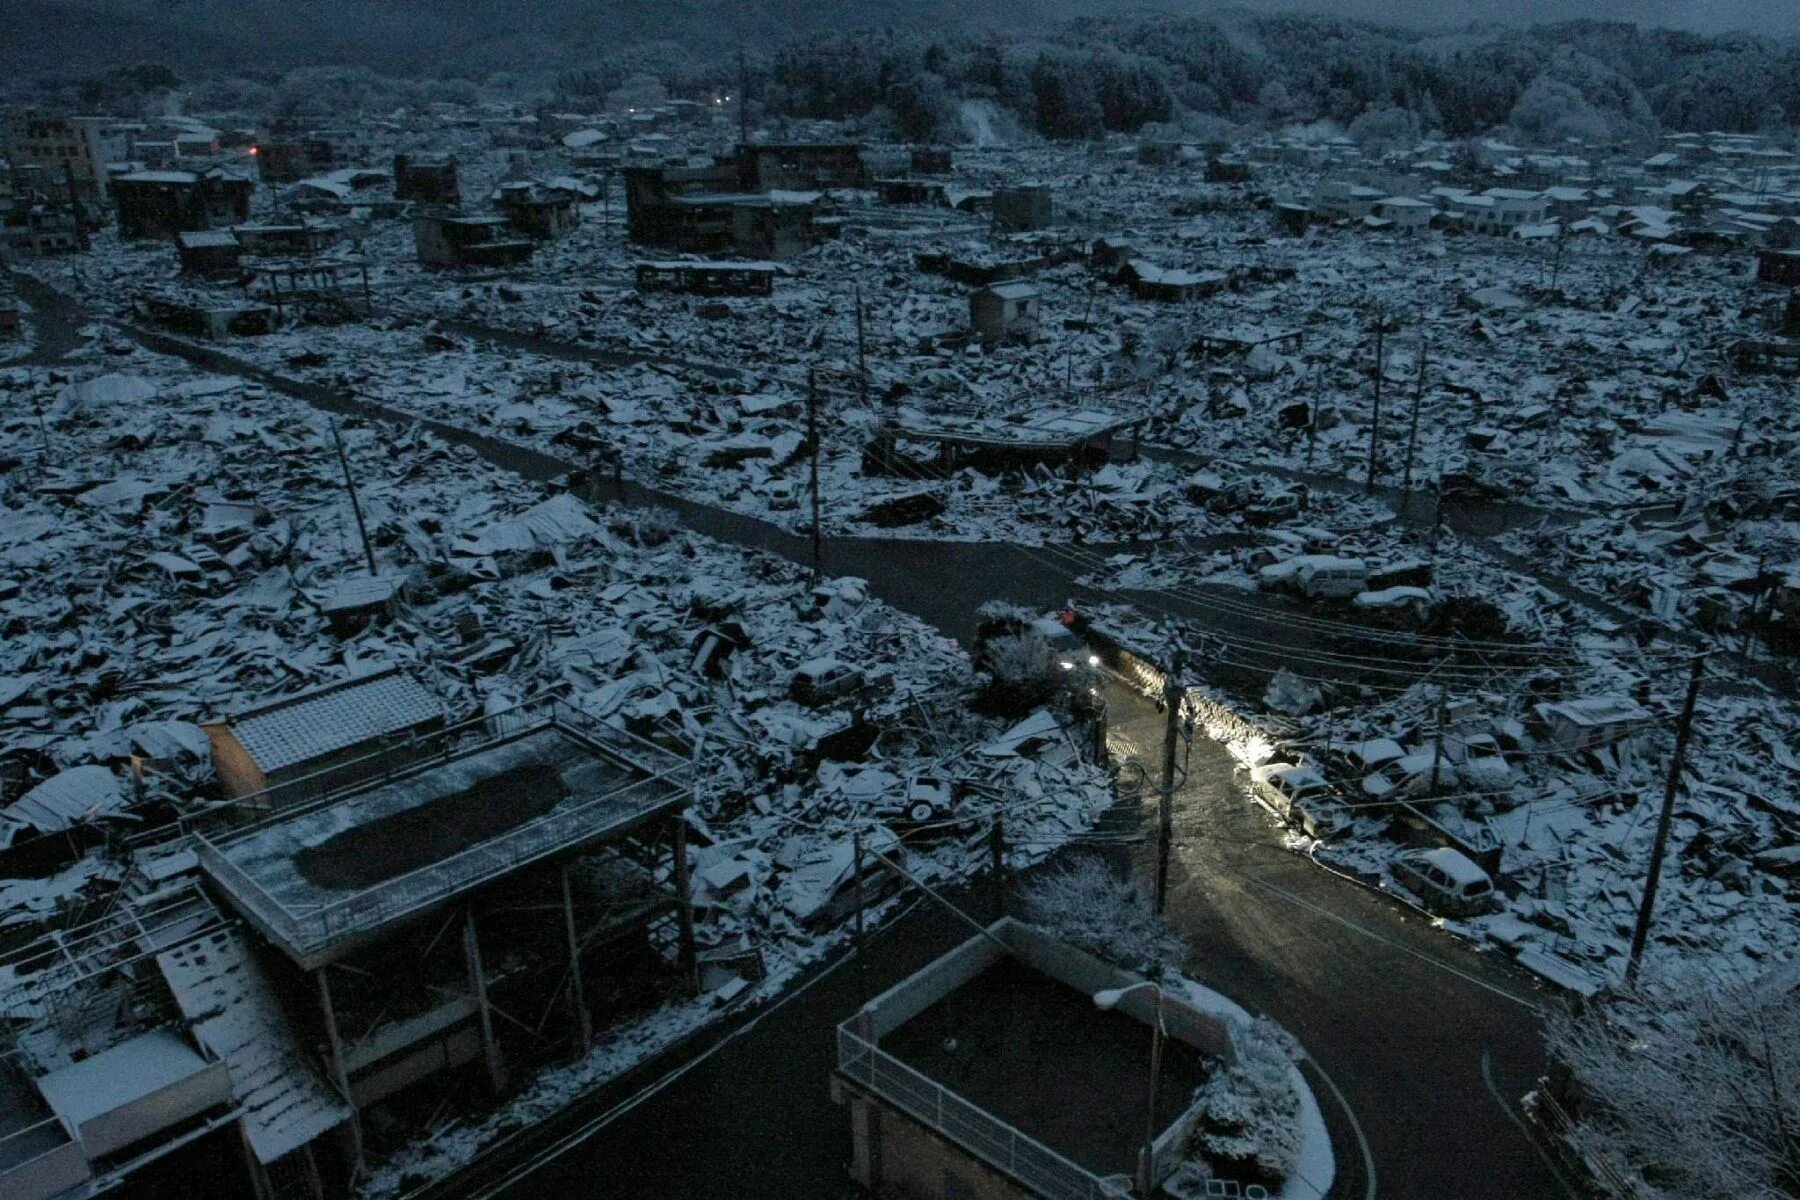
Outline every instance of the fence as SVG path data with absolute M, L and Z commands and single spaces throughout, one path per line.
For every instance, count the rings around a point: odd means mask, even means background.
M 1111 1200 L 1132 1195 L 1129 1188 L 1100 1178 L 890 1056 L 845 1026 L 838 1026 L 837 1072 L 1049 1200 Z

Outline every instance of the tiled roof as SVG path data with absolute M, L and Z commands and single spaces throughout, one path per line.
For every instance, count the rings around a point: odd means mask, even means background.
M 264 773 L 282 770 L 443 716 L 443 706 L 438 697 L 412 676 L 391 669 L 379 674 L 339 682 L 291 696 L 229 719 L 229 728 Z

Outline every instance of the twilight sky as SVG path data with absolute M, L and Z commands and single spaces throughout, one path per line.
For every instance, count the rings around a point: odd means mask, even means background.
M 1426 27 L 1464 24 L 1471 21 L 1522 24 L 1582 18 L 1629 21 L 1646 26 L 1660 26 L 1714 33 L 1737 29 L 1772 35 L 1800 34 L 1800 0 L 1239 0 L 1242 6 L 1259 11 L 1290 11 L 1328 13 L 1347 17 Z

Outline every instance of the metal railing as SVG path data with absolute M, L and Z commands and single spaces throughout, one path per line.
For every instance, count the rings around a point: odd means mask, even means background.
M 644 802 L 620 815 L 625 822 L 664 804 L 673 788 L 686 782 L 690 764 L 667 750 L 600 721 L 555 698 L 516 707 L 455 728 L 458 738 L 451 750 L 425 756 L 378 779 L 366 779 L 316 802 L 274 815 L 215 840 L 198 831 L 190 835 L 200 864 L 253 916 L 296 949 L 308 950 L 354 930 L 371 928 L 422 909 L 456 893 L 529 863 L 602 828 L 593 818 L 600 809 L 618 809 L 633 792 L 645 795 Z M 400 776 L 421 772 L 485 748 L 552 726 L 630 767 L 642 776 L 566 810 L 550 812 L 435 862 L 379 882 L 353 895 L 329 903 L 296 907 L 284 903 L 230 859 L 229 848 L 307 813 L 316 812 Z M 469 737 L 472 725 L 481 725 L 483 736 Z
M 879 1049 L 846 1026 L 837 1027 L 837 1070 L 841 1075 L 909 1115 L 1048 1200 L 1114 1200 L 1132 1195 L 1129 1188 L 1095 1175 Z

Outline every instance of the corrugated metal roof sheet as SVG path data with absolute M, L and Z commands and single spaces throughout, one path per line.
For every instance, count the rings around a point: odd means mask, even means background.
M 396 733 L 444 716 L 441 700 L 414 677 L 390 669 L 380 674 L 342 681 L 291 696 L 229 719 L 229 729 L 264 773 L 275 772 L 340 751 L 366 741 Z
M 32 826 L 45 833 L 59 832 L 82 822 L 118 813 L 126 807 L 126 798 L 113 771 L 103 766 L 87 765 L 67 769 L 43 781 L 10 806 L 0 811 L 0 816 Z
M 350 1118 L 350 1110 L 312 1067 L 312 1057 L 299 1042 L 269 982 L 237 933 L 224 929 L 159 955 L 157 961 L 182 1013 L 193 1023 L 193 1034 L 203 1046 L 224 1060 L 250 1144 L 260 1163 L 272 1163 Z

